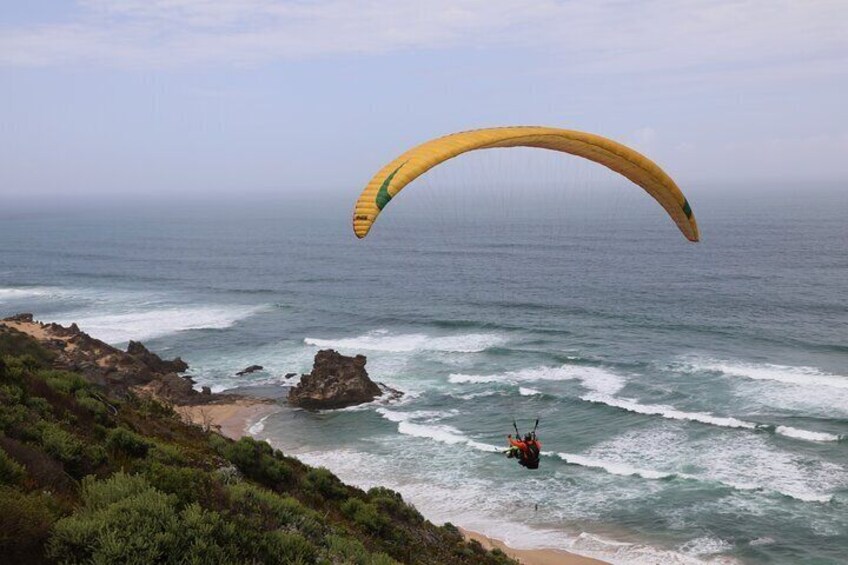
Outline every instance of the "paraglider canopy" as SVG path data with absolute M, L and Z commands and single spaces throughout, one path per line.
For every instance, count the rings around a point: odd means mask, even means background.
M 661 205 L 687 239 L 694 242 L 699 241 L 699 230 L 689 203 L 671 177 L 649 159 L 632 149 L 615 141 L 597 135 L 572 130 L 535 126 L 517 126 L 481 129 L 452 134 L 426 142 L 406 152 L 385 166 L 372 178 L 359 197 L 353 215 L 353 228 L 357 238 L 364 238 L 383 209 L 405 186 L 432 168 L 461 154 L 480 149 L 517 147 L 535 147 L 567 153 L 594 161 L 624 176 L 643 189 Z

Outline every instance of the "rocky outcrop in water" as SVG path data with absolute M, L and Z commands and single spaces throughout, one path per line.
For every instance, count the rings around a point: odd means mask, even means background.
M 370 379 L 365 369 L 366 357 L 362 355 L 352 357 L 344 356 L 333 350 L 320 350 L 315 357 L 312 372 L 302 376 L 299 384 L 289 391 L 288 401 L 291 405 L 311 410 L 324 409 L 337 409 L 373 401 L 375 398 L 383 396 L 384 392 L 379 385 Z M 389 389 L 394 397 L 403 393 Z
M 243 376 L 255 372 L 260 371 L 264 369 L 264 367 L 260 365 L 251 365 L 236 373 L 237 376 Z

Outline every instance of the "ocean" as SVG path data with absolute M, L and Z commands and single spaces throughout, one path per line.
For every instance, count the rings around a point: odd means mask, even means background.
M 310 464 L 326 466 L 350 484 L 394 487 L 434 522 L 446 521 L 496 537 L 516 547 L 558 547 L 622 563 L 848 563 L 848 197 L 808 188 L 773 195 L 761 186 L 755 196 L 703 189 L 690 198 L 704 236 L 700 244 L 687 243 L 657 206 L 641 194 L 610 204 L 596 198 L 583 207 L 557 200 L 555 205 L 515 212 L 496 201 L 478 208 L 467 199 L 434 218 L 424 213 L 428 201 L 393 202 L 368 238 L 358 242 L 351 232 L 348 204 L 323 206 L 320 199 L 184 206 L 77 206 L 60 213 L 0 211 L 0 316 L 30 311 L 43 321 L 77 322 L 84 331 L 116 345 L 139 339 L 164 357 L 182 356 L 199 386 L 284 396 L 287 372 L 308 372 L 314 354 L 323 347 L 366 356 L 371 378 L 406 392 L 400 402 L 313 413 L 285 408 L 253 425 L 250 432 Z M 526 471 L 499 453 L 515 419 L 523 432 L 538 418 L 543 454 L 540 470 Z M 254 363 L 266 369 L 240 378 L 234 373 Z

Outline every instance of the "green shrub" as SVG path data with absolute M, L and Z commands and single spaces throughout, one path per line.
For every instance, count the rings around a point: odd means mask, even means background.
M 227 448 L 232 441 L 219 434 L 210 434 L 208 437 L 208 443 L 211 448 L 220 454 L 224 454 Z
M 7 331 L 5 332 L 0 332 L 0 358 L 6 357 L 5 361 L 9 366 L 11 359 L 24 357 L 29 365 L 40 366 L 46 366 L 53 359 L 54 355 L 43 347 L 35 340 L 21 332 L 13 331 Z
M 273 528 L 290 527 L 312 536 L 320 535 L 323 529 L 320 517 L 316 512 L 306 507 L 297 500 L 289 496 L 278 494 L 245 482 L 229 486 L 226 489 L 232 504 L 242 514 L 263 518 L 263 522 Z
M 43 545 L 48 537 L 54 518 L 46 495 L 39 493 L 24 494 L 13 489 L 5 487 L 0 487 L 0 556 L 4 556 L 4 562 L 38 562 L 41 554 Z
M 94 511 L 105 508 L 114 503 L 150 489 L 150 484 L 142 477 L 138 475 L 131 475 L 121 472 L 117 472 L 107 479 L 98 481 L 94 476 L 85 477 L 82 482 L 81 489 L 81 496 L 85 509 L 89 511 Z
M 215 470 L 216 478 L 222 483 L 226 485 L 234 485 L 239 483 L 242 479 L 241 473 L 235 465 L 229 464 L 231 465 L 222 466 Z
M 441 528 L 454 537 L 462 538 L 462 534 L 460 530 L 455 525 L 450 522 L 446 522 Z
M 331 472 L 324 467 L 310 469 L 304 476 L 305 487 L 314 492 L 319 493 L 328 499 L 341 499 L 347 497 L 347 490 L 339 479 Z
M 59 561 L 72 562 L 90 561 L 96 563 L 148 563 L 171 561 L 180 548 L 180 524 L 170 497 L 148 486 L 141 491 L 94 508 L 87 505 L 80 511 L 57 522 L 48 546 L 49 556 Z M 99 493 L 98 502 L 104 501 Z
M 257 441 L 248 437 L 243 437 L 238 442 L 222 445 L 222 454 L 239 468 L 244 475 L 269 486 L 280 488 L 290 485 L 293 473 L 287 464 L 275 456 L 272 447 L 265 442 Z
M 395 560 L 388 555 L 384 553 L 376 553 L 371 555 L 366 563 L 369 565 L 399 565 L 399 562 Z
M 238 532 L 234 524 L 216 512 L 206 510 L 196 503 L 189 504 L 179 513 L 175 497 L 159 491 L 141 477 L 117 473 L 107 480 L 99 481 L 90 476 L 83 481 L 83 506 L 72 515 L 57 522 L 48 545 L 48 556 L 54 560 L 69 563 L 179 563 L 194 564 L 252 562 L 257 555 L 261 555 L 266 545 L 286 555 L 312 555 L 295 541 L 272 538 L 266 540 L 252 531 Z
M 65 463 L 74 463 L 79 462 L 83 447 L 80 441 L 73 435 L 52 422 L 43 421 L 40 425 L 41 431 L 41 444 L 47 453 Z
M 106 450 L 99 444 L 87 444 L 84 449 L 83 454 L 84 458 L 92 468 L 90 469 L 94 469 L 108 461 L 108 456 Z
M 102 401 L 99 400 L 90 396 L 78 396 L 77 401 L 78 405 L 92 413 L 98 421 L 103 422 L 108 420 L 109 411 Z
M 0 374 L 0 382 L 7 383 L 14 383 L 19 382 L 24 372 L 24 370 L 20 362 L 17 358 L 9 356 L 10 357 L 4 357 L 0 354 L 0 359 L 3 363 L 3 371 L 1 376 Z M 2 338 L 3 333 L 0 333 L 0 338 Z
M 33 411 L 37 413 L 40 418 L 49 418 L 53 412 L 53 408 L 49 401 L 42 397 L 29 397 L 26 402 L 26 406 Z
M 362 543 L 357 539 L 345 536 L 335 534 L 331 534 L 325 537 L 325 542 L 329 556 L 334 563 L 338 562 L 355 565 L 398 565 L 398 562 L 384 553 L 377 553 L 373 554 L 369 553 Z
M 33 485 L 41 489 L 73 496 L 78 489 L 73 479 L 67 473 L 62 464 L 47 454 L 39 446 L 28 444 L 13 438 L 0 434 L 0 445 L 6 453 L 26 470 L 26 476 L 23 483 L 28 488 Z
M 154 463 L 147 474 L 148 480 L 154 487 L 163 492 L 174 495 L 182 506 L 193 502 L 204 501 L 210 496 L 213 490 L 213 481 L 210 474 L 202 470 L 190 467 L 178 467 Z
M 90 384 L 81 374 L 58 370 L 42 370 L 38 375 L 44 379 L 48 386 L 55 391 L 67 395 L 71 395 L 77 391 L 89 388 Z
M 241 553 L 251 554 L 252 550 L 247 548 L 241 552 L 237 542 L 239 538 L 233 524 L 224 520 L 217 512 L 207 511 L 194 503 L 187 506 L 180 514 L 180 562 L 190 564 L 215 564 L 233 563 L 246 560 L 239 558 Z M 176 555 L 168 560 L 177 561 Z
M 39 431 L 33 427 L 33 419 L 27 409 L 22 404 L 9 404 L 3 403 L 0 412 L 0 431 L 4 431 L 9 435 L 28 440 L 37 439 L 40 435 Z
M 308 540 L 298 533 L 275 531 L 264 535 L 264 562 L 269 563 L 292 564 L 290 565 L 313 563 L 317 556 L 317 548 Z
M 24 390 L 19 386 L 15 384 L 2 384 L 0 387 L 0 402 L 4 407 L 22 403 L 24 398 Z
M 356 523 L 372 533 L 380 534 L 386 532 L 390 524 L 388 518 L 378 510 L 374 504 L 367 503 L 357 498 L 351 497 L 341 505 L 342 512 Z
M 0 484 L 11 485 L 15 485 L 20 483 L 26 475 L 25 469 L 7 454 L 6 451 L 0 448 Z
M 167 443 L 162 441 L 153 440 L 148 442 L 150 447 L 148 453 L 150 458 L 158 462 L 166 464 L 172 464 L 187 465 L 188 461 L 182 449 L 177 445 Z
M 122 426 L 111 430 L 107 433 L 106 444 L 107 449 L 116 452 L 123 453 L 132 457 L 144 457 L 147 453 L 149 445 L 143 437 Z
M 177 420 L 179 417 L 171 406 L 160 401 L 147 396 L 142 397 L 132 396 L 130 398 L 131 403 L 138 411 L 142 415 L 151 418 L 165 420 Z
M 368 491 L 369 501 L 377 506 L 381 511 L 386 512 L 396 517 L 412 523 L 422 523 L 424 520 L 423 516 L 412 506 L 404 502 L 400 494 L 384 487 L 374 487 Z
M 367 565 L 369 555 L 363 544 L 358 540 L 354 538 L 333 534 L 329 534 L 325 539 L 328 551 L 334 562 L 339 561 L 352 564 L 361 565 Z
M 25 376 L 34 374 L 39 367 L 43 366 L 41 361 L 35 356 L 27 354 L 19 354 L 14 356 L 8 355 L 3 358 L 5 364 L 5 368 L 2 381 L 10 383 L 21 383 L 25 380 Z M 0 331 L 0 343 L 5 334 Z M 3 345 L 0 345 L 1 350 Z

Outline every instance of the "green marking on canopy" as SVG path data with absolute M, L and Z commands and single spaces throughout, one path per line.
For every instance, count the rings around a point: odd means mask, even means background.
M 392 197 L 388 192 L 388 188 L 392 180 L 401 167 L 402 167 L 407 163 L 405 162 L 399 166 L 390 174 L 386 177 L 379 190 L 376 197 L 376 205 L 381 210 L 385 207 L 392 198 Z
M 688 200 L 684 199 L 683 210 L 685 214 L 688 219 L 691 219 L 692 215 L 692 211 L 689 202 L 688 204 Z

